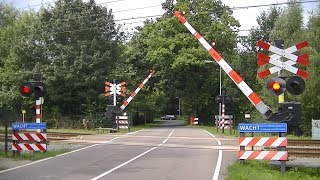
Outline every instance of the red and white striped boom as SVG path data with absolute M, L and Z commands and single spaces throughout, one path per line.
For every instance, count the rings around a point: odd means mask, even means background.
M 141 89 L 142 89 L 147 82 L 152 76 L 155 72 L 155 70 L 150 70 L 150 74 L 147 77 L 138 87 L 135 91 L 131 93 L 130 97 L 124 101 L 123 105 L 120 108 L 122 112 L 126 107 L 138 93 L 140 90 Z
M 256 108 L 265 118 L 268 118 L 273 114 L 269 107 L 263 103 L 263 102 L 260 98 L 243 80 L 229 65 L 211 46 L 200 34 L 196 31 L 178 11 L 175 11 L 174 15 L 176 16 L 181 23 L 185 26 L 206 49 L 214 60 L 215 60 L 224 71 L 233 81 L 244 94 Z

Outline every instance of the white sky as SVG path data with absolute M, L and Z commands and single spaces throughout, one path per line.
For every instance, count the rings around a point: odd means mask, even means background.
M 105 5 L 113 10 L 116 22 L 119 24 L 124 24 L 125 29 L 131 31 L 135 26 L 139 26 L 143 25 L 145 18 L 135 19 L 131 18 L 143 17 L 147 16 L 160 15 L 164 12 L 161 7 L 161 5 L 165 0 L 96 0 L 97 4 Z M 233 12 L 234 12 L 233 16 L 239 21 L 241 25 L 240 30 L 248 30 L 253 26 L 257 26 L 256 18 L 263 10 L 267 10 L 271 7 L 259 7 L 243 9 L 234 9 Z M 235 7 L 251 6 L 287 2 L 287 0 L 222 0 L 222 2 L 232 8 Z M 55 0 L 0 0 L 1 1 L 9 2 L 19 8 L 23 8 L 28 9 L 27 7 L 34 8 L 39 8 L 41 3 L 45 4 L 53 2 Z M 307 21 L 308 13 L 313 9 L 319 4 L 320 0 L 318 2 L 308 3 L 303 3 L 304 10 L 304 14 L 305 22 Z M 241 31 L 239 35 L 244 35 L 248 33 L 247 31 Z M 136 8 L 142 8 L 144 9 L 139 9 L 127 11 L 121 11 L 123 10 L 134 9 Z M 307 1 L 305 0 L 299 0 L 302 1 Z

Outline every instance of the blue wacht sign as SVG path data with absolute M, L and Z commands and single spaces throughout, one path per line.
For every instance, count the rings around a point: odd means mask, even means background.
M 35 129 L 48 129 L 46 128 L 46 124 L 45 122 L 43 123 L 12 123 L 12 130 L 20 130 Z
M 240 123 L 242 124 L 238 124 L 238 132 L 242 132 L 244 133 L 251 132 L 255 133 L 260 132 L 264 133 L 271 132 L 287 132 L 287 124 L 285 123 Z

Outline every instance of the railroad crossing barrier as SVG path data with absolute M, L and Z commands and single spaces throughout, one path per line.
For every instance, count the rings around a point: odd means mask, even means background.
M 12 138 L 13 143 L 12 145 L 12 149 L 15 155 L 15 151 L 19 155 L 21 151 L 30 151 L 32 152 L 37 151 L 41 151 L 45 152 L 47 149 L 47 135 L 45 131 L 46 131 L 46 123 L 12 123 L 12 131 L 13 129 Z M 38 130 L 36 131 L 40 130 L 39 129 L 45 132 L 40 133 L 19 133 L 19 130 Z
M 233 115 L 224 115 L 223 120 L 222 119 L 222 115 L 215 115 L 215 122 L 217 131 L 218 133 L 218 129 L 228 129 L 230 130 L 230 134 L 232 134 L 233 124 Z M 224 131 L 223 132 L 224 134 Z
M 276 161 L 280 161 L 281 165 L 280 170 L 284 173 L 286 169 L 286 161 L 288 161 L 288 152 L 286 149 L 287 144 L 287 139 L 285 135 L 287 131 L 287 123 L 258 123 L 254 124 L 250 123 L 250 124 L 243 123 L 238 125 L 238 130 L 240 134 L 238 141 L 240 148 L 238 155 L 241 164 L 244 164 L 245 160 L 261 160 Z M 279 132 L 279 137 L 245 137 L 245 133 L 269 133 L 272 132 Z M 253 147 L 258 147 L 277 147 L 277 151 L 273 151 L 253 150 Z M 246 146 L 251 146 L 252 150 L 247 152 Z
M 116 117 L 117 121 L 118 127 L 120 129 L 126 129 L 130 130 L 130 121 L 128 116 L 118 116 Z

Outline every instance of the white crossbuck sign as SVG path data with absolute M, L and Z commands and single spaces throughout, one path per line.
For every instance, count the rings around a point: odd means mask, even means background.
M 265 70 L 258 73 L 258 78 L 263 78 L 269 75 L 277 72 L 283 69 L 300 76 L 306 79 L 309 77 L 309 74 L 305 71 L 299 69 L 293 66 L 297 63 L 301 65 L 306 66 L 308 65 L 308 54 L 306 53 L 298 56 L 293 54 L 292 53 L 297 51 L 309 45 L 307 41 L 305 41 L 297 44 L 286 49 L 281 49 L 271 45 L 269 43 L 259 40 L 257 43 L 258 46 L 266 50 L 268 50 L 274 53 L 276 53 L 270 56 L 268 56 L 260 52 L 257 54 L 258 62 L 257 62 L 259 66 L 265 65 L 265 64 L 269 63 L 274 65 L 276 66 Z M 290 59 L 284 62 L 282 62 L 279 58 L 284 57 L 288 59 Z

